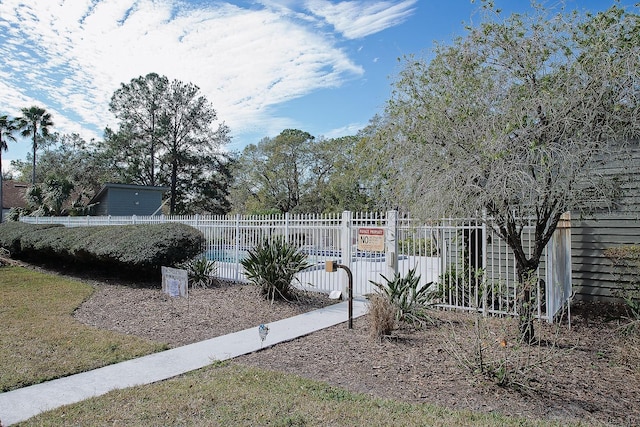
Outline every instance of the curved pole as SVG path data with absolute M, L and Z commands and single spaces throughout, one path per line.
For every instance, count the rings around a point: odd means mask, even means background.
M 335 272 L 338 267 L 345 270 L 347 274 L 348 278 L 348 329 L 353 329 L 353 276 L 351 270 L 347 266 L 339 264 L 335 261 L 326 261 L 326 266 L 325 270 L 328 272 Z

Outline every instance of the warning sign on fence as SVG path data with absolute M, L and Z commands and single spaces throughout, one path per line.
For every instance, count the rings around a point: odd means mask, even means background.
M 357 250 L 362 251 L 370 251 L 381 252 L 385 250 L 385 234 L 383 228 L 359 228 L 358 231 Z

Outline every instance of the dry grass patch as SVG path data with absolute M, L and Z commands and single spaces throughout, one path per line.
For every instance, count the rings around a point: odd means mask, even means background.
M 374 398 L 293 375 L 240 366 L 232 363 L 218 363 L 207 368 L 156 384 L 111 392 L 106 395 L 39 415 L 20 425 L 23 426 L 85 425 L 100 426 L 124 425 L 129 426 L 167 425 L 216 426 L 387 426 L 395 425 L 410 426 L 545 426 L 562 424 L 527 420 L 516 417 L 448 410 L 424 404 L 412 404 Z
M 82 282 L 42 273 L 21 267 L 0 267 L 0 330 L 0 367 L 0 391 L 5 391 L 84 371 L 163 350 L 166 346 L 136 337 L 119 334 L 82 325 L 72 317 L 74 310 L 93 293 L 93 288 Z

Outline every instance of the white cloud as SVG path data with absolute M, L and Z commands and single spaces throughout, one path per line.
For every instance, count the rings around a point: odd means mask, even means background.
M 400 2 L 386 1 L 371 2 L 367 1 L 345 1 L 335 4 L 326 0 L 308 0 L 305 5 L 314 14 L 324 19 L 347 38 L 356 39 L 365 37 L 401 23 L 414 13 L 413 7 L 417 0 L 405 0 Z
M 323 88 L 339 87 L 344 81 L 362 76 L 365 70 L 353 61 L 336 43 L 336 36 L 318 33 L 318 15 L 349 38 L 363 37 L 402 21 L 410 14 L 414 1 L 390 2 L 342 2 L 333 6 L 325 1 L 310 1 L 307 5 L 315 16 L 292 10 L 302 3 L 283 0 L 263 0 L 260 7 L 244 8 L 224 2 L 204 2 L 196 5 L 178 0 L 67 0 L 35 2 L 23 0 L 1 0 L 0 6 L 0 110 L 14 115 L 16 106 L 44 105 L 54 117 L 55 130 L 61 132 L 78 132 L 87 139 L 99 137 L 104 126 L 115 126 L 113 115 L 107 110 L 110 98 L 119 85 L 151 72 L 198 85 L 217 110 L 219 118 L 230 126 L 233 134 L 249 133 L 261 129 L 276 129 L 275 134 L 292 121 L 285 117 L 272 117 L 272 110 L 276 105 Z
M 326 138 L 337 138 L 345 136 L 355 135 L 361 130 L 365 128 L 369 123 L 351 123 L 347 125 L 339 128 L 333 129 L 322 135 Z
M 11 160 L 8 160 L 2 159 L 1 164 L 1 170 L 3 174 L 6 173 L 11 173 L 15 172 L 14 168 L 12 168 L 11 164 Z

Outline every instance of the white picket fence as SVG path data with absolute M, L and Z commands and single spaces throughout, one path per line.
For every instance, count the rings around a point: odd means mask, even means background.
M 505 243 L 479 219 L 449 219 L 425 222 L 392 211 L 384 213 L 347 213 L 322 215 L 228 216 L 214 216 L 46 217 L 21 217 L 22 222 L 63 224 L 67 227 L 175 222 L 185 223 L 202 231 L 205 237 L 203 255 L 216 262 L 219 277 L 244 282 L 244 273 L 240 262 L 248 251 L 264 240 L 281 237 L 296 245 L 307 254 L 312 267 L 297 275 L 298 287 L 326 292 L 339 290 L 346 294 L 348 282 L 347 275 L 342 269 L 332 273 L 325 271 L 325 261 L 336 261 L 352 270 L 354 295 L 360 296 L 375 292 L 376 288 L 371 282 L 385 283 L 384 277 L 391 279 L 395 274 L 406 275 L 410 269 L 416 269 L 422 286 L 438 287 L 443 293 L 440 307 L 479 311 L 487 314 L 514 315 L 519 290 L 513 255 Z M 540 279 L 536 290 L 537 316 L 550 321 L 567 302 L 571 294 L 571 265 L 570 228 L 566 220 L 560 226 L 548 247 L 538 274 Z M 384 230 L 383 251 L 358 250 L 359 231 L 372 228 Z M 532 241 L 533 230 L 532 226 L 523 237 L 527 241 Z

